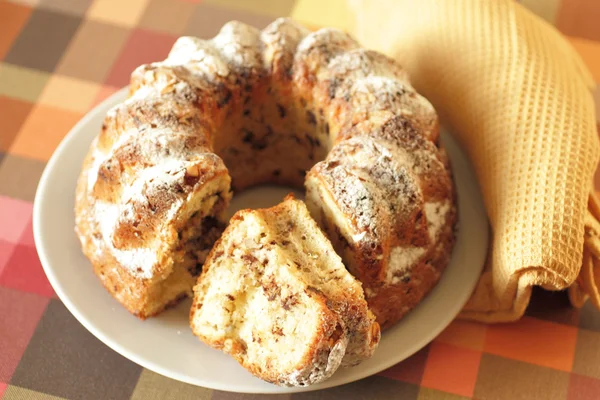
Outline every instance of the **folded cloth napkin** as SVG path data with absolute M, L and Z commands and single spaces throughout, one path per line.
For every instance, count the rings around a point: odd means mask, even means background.
M 522 316 L 529 301 L 533 284 L 551 290 L 569 289 L 569 297 L 574 305 L 581 306 L 587 297 L 600 307 L 600 204 L 594 196 L 592 181 L 600 153 L 592 94 L 593 80 L 578 55 L 555 29 L 512 0 L 348 0 L 355 19 L 352 32 L 363 45 L 379 50 L 395 58 L 407 69 L 415 87 L 434 104 L 442 121 L 462 144 L 475 168 L 492 229 L 492 239 L 488 261 L 477 287 L 461 314 L 464 318 L 492 322 L 515 320 Z

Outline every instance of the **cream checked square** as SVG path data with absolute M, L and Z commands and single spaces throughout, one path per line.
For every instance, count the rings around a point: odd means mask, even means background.
M 125 1 L 117 0 L 97 0 L 91 5 L 86 14 L 87 18 L 112 24 L 116 24 L 131 27 L 136 26 L 142 15 L 149 1 L 150 0 L 129 0 Z
M 53 75 L 50 79 L 39 97 L 39 103 L 82 113 L 87 112 L 93 104 L 96 97 L 101 89 L 101 85 L 89 81 L 58 75 Z

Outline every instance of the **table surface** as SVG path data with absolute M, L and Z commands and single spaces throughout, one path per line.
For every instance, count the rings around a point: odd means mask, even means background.
M 112 351 L 83 328 L 65 308 L 46 279 L 35 250 L 31 223 L 32 203 L 39 178 L 49 157 L 65 134 L 92 107 L 127 83 L 129 74 L 139 64 L 164 58 L 177 36 L 186 35 L 212 37 L 227 20 L 235 19 L 262 27 L 278 16 L 291 16 L 314 28 L 325 26 L 347 27 L 348 15 L 342 11 L 343 0 L 286 0 L 270 3 L 266 0 L 207 0 L 201 1 L 135 0 L 38 0 L 7 2 L 0 0 L 0 398 L 130 399 L 250 399 L 258 396 L 234 394 L 190 386 L 150 372 Z M 435 341 L 404 362 L 372 377 L 348 385 L 318 392 L 273 397 L 304 399 L 364 398 L 441 399 L 600 399 L 600 313 L 588 303 L 581 311 L 570 308 L 564 293 L 550 293 L 536 290 L 526 316 L 515 324 L 487 325 L 455 320 Z M 521 0 L 526 6 L 558 27 L 581 54 L 596 79 L 600 83 L 600 0 Z M 600 90 L 595 90 L 596 105 L 600 105 Z M 600 174 L 596 174 L 596 188 L 600 188 Z

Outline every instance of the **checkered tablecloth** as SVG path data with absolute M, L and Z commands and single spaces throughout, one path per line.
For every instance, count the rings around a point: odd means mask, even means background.
M 164 58 L 176 38 L 182 34 L 210 38 L 227 20 L 236 19 L 262 27 L 278 16 L 292 16 L 312 27 L 325 26 L 347 27 L 348 15 L 343 11 L 342 0 L 215 0 L 193 1 L 173 0 L 28 0 L 14 3 L 0 0 L 0 397 L 7 399 L 248 399 L 261 397 L 220 392 L 187 385 L 155 374 L 118 355 L 86 331 L 63 306 L 46 279 L 36 253 L 32 236 L 31 213 L 36 185 L 47 160 L 66 133 L 92 107 L 128 82 L 129 73 L 139 64 Z M 373 377 L 348 385 L 319 392 L 275 397 L 301 399 L 460 399 L 600 399 L 600 313 L 589 304 L 579 311 L 569 307 L 565 294 L 536 291 L 526 316 L 519 323 L 489 326 L 456 320 L 435 341 L 409 359 Z M 521 0 L 528 7 L 558 27 L 568 37 L 600 83 L 600 0 Z M 594 94 L 600 106 L 600 90 Z M 600 173 L 595 182 L 600 189 Z

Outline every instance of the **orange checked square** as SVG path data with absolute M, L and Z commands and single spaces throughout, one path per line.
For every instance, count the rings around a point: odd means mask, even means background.
M 567 37 L 570 43 L 579 54 L 588 68 L 596 82 L 600 82 L 600 42 L 591 41 L 587 39 L 571 37 Z
M 600 31 L 598 28 L 598 18 L 600 15 L 600 3 L 596 0 L 562 0 L 560 10 L 556 19 L 556 27 L 563 33 L 570 36 L 580 37 L 595 41 L 600 41 Z
M 574 359 L 577 336 L 577 328 L 561 324 L 540 320 L 530 317 L 524 317 L 519 321 L 509 324 L 490 325 L 487 329 L 484 347 L 485 352 L 511 359 L 564 371 L 571 371 Z
M 28 19 L 31 13 L 31 8 L 24 5 L 8 3 L 9 2 L 0 2 L 0 60 L 2 60 L 10 48 L 16 38 Z
M 482 352 L 437 342 L 431 344 L 427 361 L 425 367 L 424 375 L 421 382 L 421 386 L 468 397 L 472 396 L 474 391 Z
M 11 154 L 18 155 L 43 161 L 47 161 L 63 138 L 84 114 L 44 105 L 36 105 L 21 128 L 10 149 Z
M 31 103 L 0 95 L 0 152 L 6 152 L 10 147 L 14 139 L 17 135 L 23 124 L 27 118 L 33 106 Z

